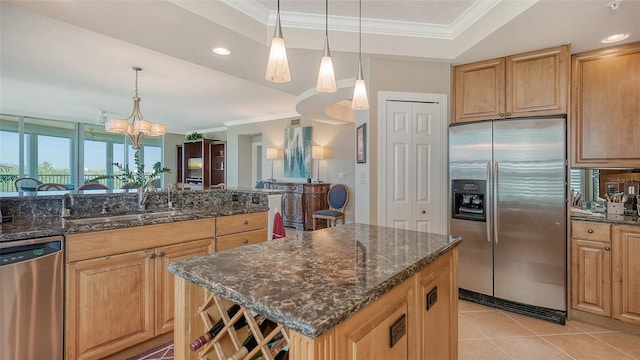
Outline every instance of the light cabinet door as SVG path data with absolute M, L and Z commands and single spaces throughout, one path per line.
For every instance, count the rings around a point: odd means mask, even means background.
M 501 58 L 468 64 L 454 67 L 454 113 L 453 122 L 459 123 L 460 122 L 504 118 L 505 116 L 505 58 Z
M 361 310 L 336 327 L 337 351 L 336 359 L 353 360 L 382 359 L 392 359 L 396 360 L 416 358 L 416 342 L 414 303 L 415 290 L 412 279 L 400 285 L 367 307 Z M 397 340 L 392 344 L 392 338 Z
M 174 275 L 168 272 L 166 266 L 168 263 L 197 256 L 205 255 L 209 252 L 209 248 L 214 239 L 205 239 L 169 246 L 154 249 L 156 258 L 155 263 L 156 288 L 155 301 L 155 323 L 156 335 L 166 333 L 173 330 L 174 320 Z
M 568 102 L 570 65 L 570 52 L 569 45 L 536 51 L 506 57 L 506 117 L 538 116 L 567 114 Z
M 457 359 L 457 321 L 458 317 L 456 280 L 454 278 L 454 259 L 451 255 L 440 259 L 435 263 L 421 272 L 418 277 L 418 294 L 419 298 L 418 305 L 421 338 L 418 342 L 420 346 L 420 359 Z
M 146 340 L 154 337 L 154 313 L 153 309 L 154 287 L 154 261 L 151 250 L 134 252 L 81 261 L 67 265 L 67 296 L 66 310 L 67 314 L 66 359 L 99 359 Z
M 571 277 L 572 287 L 571 292 L 572 304 L 572 308 L 583 311 L 610 317 L 611 315 L 611 257 L 610 244 L 601 242 L 571 239 Z
M 574 150 L 573 167 L 616 168 L 640 168 L 640 149 L 637 145 L 640 132 L 638 125 L 640 118 L 640 62 L 640 42 L 627 45 L 574 55 L 572 59 L 572 139 Z
M 613 272 L 612 276 L 613 280 L 613 317 L 620 320 L 640 325 L 640 229 L 636 226 L 621 226 L 615 225 L 613 228 Z

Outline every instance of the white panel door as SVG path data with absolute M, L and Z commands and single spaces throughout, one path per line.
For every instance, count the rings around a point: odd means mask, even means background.
M 446 215 L 443 211 L 446 189 L 446 173 L 441 173 L 445 160 L 442 148 L 442 142 L 447 140 L 441 137 L 444 124 L 440 112 L 440 105 L 435 103 L 387 101 L 386 136 L 387 136 L 386 147 L 386 226 L 429 232 L 446 233 L 446 229 L 442 228 Z

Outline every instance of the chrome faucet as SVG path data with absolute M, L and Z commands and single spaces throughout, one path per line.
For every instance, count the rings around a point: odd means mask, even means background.
M 138 204 L 139 210 L 145 210 L 147 198 L 149 192 L 155 192 L 156 189 L 154 185 L 150 184 L 146 184 L 148 185 L 143 186 L 138 189 Z
M 73 205 L 73 196 L 68 193 L 63 196 L 62 203 L 62 211 L 61 216 L 63 217 L 67 217 L 71 215 L 71 208 Z

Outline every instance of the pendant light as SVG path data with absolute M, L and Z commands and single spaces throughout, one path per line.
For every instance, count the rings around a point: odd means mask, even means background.
M 276 22 L 267 65 L 265 77 L 266 80 L 277 83 L 283 83 L 288 82 L 291 80 L 285 43 L 282 32 L 280 20 L 280 9 L 279 0 L 277 2 L 277 13 Z
M 133 149 L 139 149 L 141 141 L 144 136 L 160 136 L 166 133 L 166 125 L 153 123 L 144 118 L 140 111 L 140 105 L 141 99 L 138 95 L 138 74 L 142 69 L 139 67 L 133 67 L 133 69 L 136 73 L 135 82 L 135 91 L 133 111 L 129 117 L 125 119 L 113 119 L 105 121 L 105 131 L 111 133 L 122 133 L 128 136 L 132 143 Z M 128 123 L 130 119 L 132 123 Z
M 355 110 L 365 110 L 369 108 L 368 100 L 367 95 L 366 88 L 363 76 L 361 54 L 361 37 L 362 33 L 361 28 L 362 17 L 361 12 L 362 4 L 362 0 L 359 0 L 359 63 L 357 80 L 355 81 L 354 90 L 352 98 L 352 103 L 351 107 Z
M 326 1 L 325 30 L 325 44 L 323 56 L 321 62 L 316 88 L 317 91 L 323 93 L 332 93 L 337 91 L 337 88 L 334 71 L 333 64 L 329 47 L 328 36 L 328 0 L 324 0 Z

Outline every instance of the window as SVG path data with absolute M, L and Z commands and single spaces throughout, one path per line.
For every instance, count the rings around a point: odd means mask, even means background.
M 128 163 L 132 171 L 135 171 L 134 152 L 126 135 L 106 133 L 102 125 L 96 125 L 25 117 L 0 114 L 0 192 L 15 192 L 13 181 L 20 177 L 34 177 L 43 182 L 63 183 L 73 188 L 99 176 L 116 174 L 120 170 L 112 164 L 116 162 L 124 166 Z M 163 137 L 151 137 L 143 139 L 140 151 L 141 160 L 145 167 L 145 173 L 153 172 L 153 164 L 162 160 Z M 99 181 L 114 189 L 119 189 L 122 185 L 120 180 L 107 179 Z M 125 157 L 125 146 L 127 150 Z

